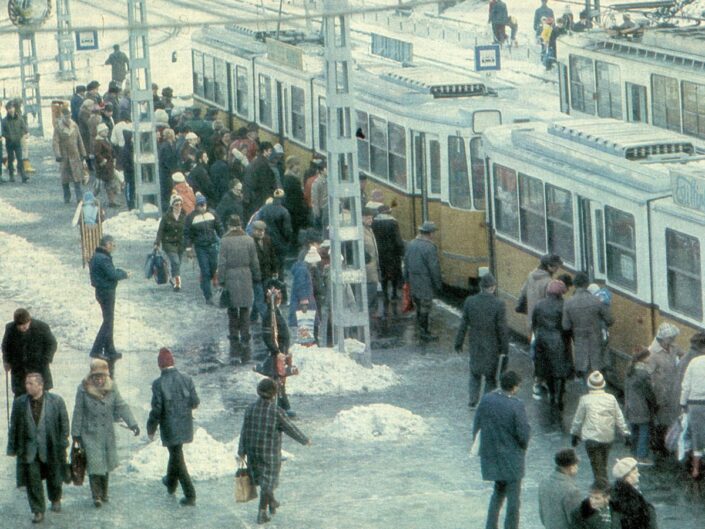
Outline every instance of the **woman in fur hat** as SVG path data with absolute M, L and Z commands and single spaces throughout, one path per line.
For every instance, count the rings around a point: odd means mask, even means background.
M 90 371 L 78 387 L 73 413 L 71 434 L 75 445 L 81 445 L 85 451 L 91 492 L 95 507 L 100 508 L 104 502 L 108 502 L 108 484 L 109 472 L 117 467 L 118 460 L 114 426 L 114 419 L 123 419 L 136 437 L 141 431 L 129 407 L 122 398 L 116 385 L 110 377 L 108 363 L 101 359 L 92 359 L 90 365 Z

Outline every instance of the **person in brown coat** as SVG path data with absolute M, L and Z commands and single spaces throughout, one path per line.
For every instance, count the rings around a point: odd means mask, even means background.
M 114 157 L 112 146 L 108 139 L 108 126 L 102 123 L 97 126 L 97 135 L 94 147 L 96 166 L 96 176 L 104 185 L 108 200 L 108 207 L 120 207 L 116 201 L 116 197 L 119 186 L 115 178 Z
M 53 149 L 56 159 L 60 163 L 61 181 L 65 204 L 69 203 L 71 199 L 70 184 L 73 183 L 76 202 L 80 202 L 82 195 L 81 185 L 83 178 L 84 167 L 83 162 L 86 157 L 86 151 L 78 127 L 71 118 L 69 107 L 64 107 L 54 129 L 53 140 Z

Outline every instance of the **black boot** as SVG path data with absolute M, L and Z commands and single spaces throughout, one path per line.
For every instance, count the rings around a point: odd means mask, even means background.
M 240 359 L 242 363 L 246 363 L 250 361 L 251 355 L 250 338 L 249 340 L 249 336 L 247 339 L 242 339 L 240 346 Z
M 107 475 L 102 476 L 102 499 L 103 503 L 108 503 L 109 501 L 108 492 L 109 478 L 109 474 L 105 474 Z
M 89 475 L 89 483 L 92 497 L 95 507 L 98 508 L 102 507 L 102 476 L 94 475 Z
M 71 196 L 70 187 L 68 183 L 62 185 L 64 202 L 65 204 L 69 204 L 71 200 Z
M 421 320 L 421 331 L 420 336 L 421 340 L 425 342 L 438 341 L 438 337 L 430 333 L 429 326 L 429 314 L 423 314 Z
M 241 345 L 238 337 L 230 335 L 229 338 L 230 347 L 229 350 L 229 354 L 231 363 L 235 364 L 240 363 Z

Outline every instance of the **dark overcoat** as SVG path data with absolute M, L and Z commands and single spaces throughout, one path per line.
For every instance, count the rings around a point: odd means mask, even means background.
M 106 139 L 105 139 L 99 137 L 95 140 L 94 149 L 96 164 L 96 177 L 105 182 L 111 182 L 114 177 L 115 162 L 114 157 L 113 148 L 110 142 Z
M 182 254 L 185 248 L 184 232 L 186 216 L 182 208 L 178 217 L 175 217 L 170 207 L 165 214 L 161 218 L 155 243 L 160 244 L 165 252 L 172 253 Z
M 535 376 L 543 378 L 566 378 L 570 376 L 573 370 L 573 366 L 569 346 L 569 334 L 562 327 L 563 307 L 564 303 L 563 299 L 553 295 L 549 295 L 537 303 L 532 314 L 532 329 L 536 339 Z
M 405 246 L 400 231 L 399 225 L 396 219 L 390 215 L 386 214 L 379 214 L 373 219 L 372 228 L 376 239 L 379 256 L 379 267 L 382 280 L 392 281 L 395 285 L 401 281 L 402 277 L 401 262 L 404 255 Z
M 235 214 L 238 215 L 243 222 L 247 219 L 244 218 L 244 210 L 242 197 L 234 194 L 232 190 L 225 193 L 216 208 L 216 213 L 223 223 L 227 223 L 230 216 Z
M 268 235 L 265 234 L 262 240 L 255 240 L 255 244 L 257 251 L 261 274 L 261 278 L 262 282 L 266 282 L 267 280 L 271 279 L 274 274 L 279 274 L 279 278 L 284 276 L 278 268 L 278 259 L 272 242 Z
M 153 435 L 159 426 L 162 444 L 167 447 L 193 442 L 193 423 L 192 410 L 198 407 L 200 401 L 191 377 L 181 373 L 174 368 L 163 369 L 160 377 L 152 382 L 152 394 L 151 409 L 147 423 L 147 435 Z
M 248 166 L 245 172 L 245 177 L 244 188 L 247 199 L 248 213 L 252 213 L 263 206 L 267 198 L 273 195 L 277 185 L 276 175 L 270 166 L 268 161 L 263 155 L 258 155 Z
M 609 307 L 601 302 L 597 297 L 591 294 L 585 288 L 576 288 L 574 295 L 564 303 L 563 319 L 562 323 L 563 329 L 572 333 L 574 347 L 575 367 L 576 371 L 583 372 L 598 370 L 602 370 L 605 364 L 602 352 L 602 325 L 610 326 L 614 321 Z
M 57 349 L 57 342 L 48 324 L 36 319 L 32 319 L 28 330 L 24 333 L 20 331 L 14 321 L 6 324 L 2 345 L 3 362 L 11 366 L 12 390 L 15 395 L 25 394 L 24 379 L 29 372 L 37 372 L 41 374 L 44 380 L 44 389 L 49 390 L 54 386 L 49 365 L 52 363 L 54 355 Z
M 530 436 L 530 430 L 523 402 L 517 398 L 509 395 L 501 390 L 495 390 L 483 396 L 475 413 L 473 429 L 473 438 L 481 431 L 480 452 L 482 478 L 486 481 L 516 481 L 523 478 L 525 467 L 525 456 Z
M 99 246 L 96 250 L 89 263 L 89 267 L 91 284 L 96 290 L 115 290 L 119 280 L 127 279 L 127 273 L 123 270 L 114 266 L 111 254 L 104 248 Z
M 456 336 L 455 346 L 456 350 L 462 348 L 466 333 L 469 334 L 469 351 L 471 372 L 476 375 L 484 375 L 488 377 L 495 377 L 497 371 L 500 354 L 508 354 L 508 330 L 506 322 L 506 311 L 504 303 L 491 293 L 483 292 L 466 298 L 461 323 Z
M 282 204 L 280 199 L 275 199 L 273 203 L 266 205 L 260 209 L 260 214 L 259 219 L 266 223 L 267 227 L 267 232 L 278 255 L 283 257 L 286 253 L 293 234 L 290 214 Z
M 404 257 L 404 278 L 409 283 L 412 296 L 423 300 L 430 300 L 442 289 L 441 273 L 437 247 L 432 241 L 417 235 L 407 246 Z
M 650 423 L 657 411 L 656 397 L 652 386 L 650 374 L 645 363 L 639 363 L 635 365 L 633 370 L 627 375 L 624 386 L 625 396 L 625 418 L 631 424 L 643 424 Z
M 612 490 L 610 504 L 613 510 L 618 513 L 621 519 L 621 529 L 657 529 L 657 523 L 656 512 L 654 508 L 643 496 L 639 491 L 622 479 L 616 480 Z

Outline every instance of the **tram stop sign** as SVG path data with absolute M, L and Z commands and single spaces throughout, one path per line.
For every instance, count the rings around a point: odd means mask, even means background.
M 474 57 L 475 71 L 479 72 L 486 71 L 498 71 L 501 69 L 500 48 L 499 44 L 494 44 L 490 45 L 475 46 L 474 51 Z
M 87 31 L 75 31 L 76 46 L 76 50 L 79 51 L 97 50 L 99 48 L 98 37 L 98 32 L 89 30 Z

